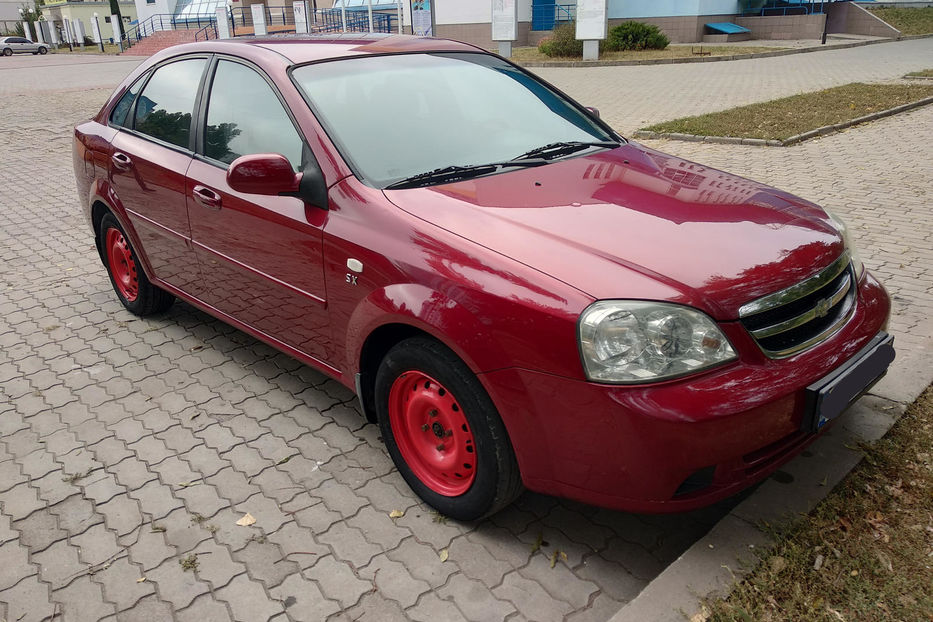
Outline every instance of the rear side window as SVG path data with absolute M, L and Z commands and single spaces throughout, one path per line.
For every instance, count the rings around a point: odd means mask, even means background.
M 136 101 L 134 129 L 140 132 L 174 145 L 185 148 L 189 147 L 191 121 L 197 92 L 207 59 L 188 59 L 168 64 L 157 69 Z
M 139 91 L 145 80 L 145 75 L 137 80 L 124 94 L 113 109 L 110 116 L 110 120 L 112 124 L 129 128 L 132 121 L 131 117 L 128 118 L 128 114 Z
M 247 66 L 232 61 L 219 61 L 217 66 L 211 89 L 208 105 L 204 147 L 206 156 L 228 164 L 242 155 L 258 153 L 277 153 L 285 156 L 297 171 L 301 166 L 303 142 L 281 103 L 273 90 L 261 75 Z

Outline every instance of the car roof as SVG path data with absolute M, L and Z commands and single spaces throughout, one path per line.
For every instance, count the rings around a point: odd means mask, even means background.
M 227 53 L 246 57 L 267 56 L 259 50 L 275 53 L 292 64 L 300 64 L 317 61 L 365 55 L 422 52 L 455 51 L 481 51 L 477 46 L 445 39 L 419 37 L 408 35 L 373 33 L 339 33 L 323 35 L 292 34 L 258 37 L 239 37 L 174 46 L 164 51 L 172 55 L 183 53 L 206 52 Z

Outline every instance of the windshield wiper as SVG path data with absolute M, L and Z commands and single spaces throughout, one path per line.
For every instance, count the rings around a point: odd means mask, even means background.
M 577 152 L 590 147 L 596 147 L 613 148 L 618 147 L 620 143 L 613 141 L 561 141 L 547 144 L 543 146 L 532 149 L 514 158 L 513 161 L 522 161 L 531 158 L 537 157 L 550 159 Z
M 424 173 L 420 173 L 394 182 L 384 188 L 388 190 L 420 187 L 435 184 L 457 181 L 481 176 L 496 172 L 500 169 L 506 167 L 532 167 L 547 164 L 547 160 L 539 158 L 529 158 L 516 161 L 499 162 L 477 165 L 454 165 L 438 168 Z

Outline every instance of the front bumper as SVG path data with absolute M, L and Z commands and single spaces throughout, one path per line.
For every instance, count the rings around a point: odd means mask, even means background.
M 812 412 L 807 388 L 847 363 L 885 329 L 891 305 L 883 287 L 867 273 L 859 285 L 859 299 L 852 317 L 840 331 L 814 348 L 784 360 L 766 358 L 742 326 L 736 322 L 721 325 L 741 357 L 736 363 L 695 376 L 652 385 L 630 386 L 603 385 L 516 368 L 487 373 L 480 376 L 501 412 L 514 446 L 525 485 L 530 489 L 606 507 L 641 512 L 685 511 L 723 499 L 766 477 L 819 436 L 806 424 Z

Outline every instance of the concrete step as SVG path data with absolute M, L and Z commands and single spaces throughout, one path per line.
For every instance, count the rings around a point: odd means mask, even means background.
M 122 53 L 122 55 L 133 56 L 149 56 L 163 49 L 176 45 L 195 41 L 195 35 L 199 29 L 182 30 L 168 30 L 158 31 L 146 37 L 132 47 Z

